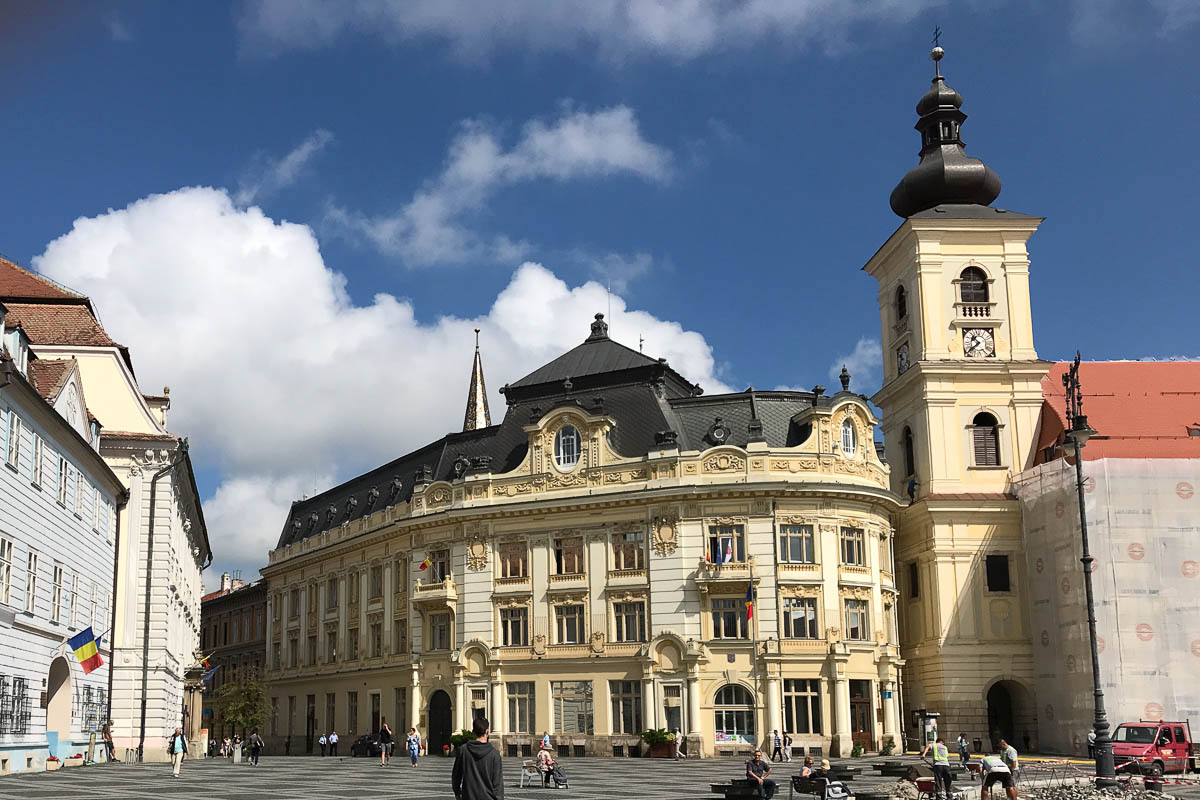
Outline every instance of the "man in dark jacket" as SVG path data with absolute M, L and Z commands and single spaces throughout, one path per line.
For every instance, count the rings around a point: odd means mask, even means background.
M 473 732 L 477 738 L 460 746 L 452 769 L 452 787 L 456 800 L 503 800 L 504 794 L 501 757 L 498 751 L 488 743 L 489 723 L 485 717 L 479 717 L 474 721 Z

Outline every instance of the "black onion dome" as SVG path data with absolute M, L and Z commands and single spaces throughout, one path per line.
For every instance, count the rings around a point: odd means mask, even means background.
M 979 205 L 987 206 L 997 198 L 1001 190 L 1001 181 L 997 174 L 979 159 L 966 156 L 961 136 L 961 126 L 967 117 L 960 109 L 964 98 L 947 84 L 939 73 L 933 79 L 931 88 L 916 105 L 919 119 L 915 127 L 922 135 L 921 162 L 906 174 L 892 192 L 890 202 L 892 210 L 901 217 L 907 218 L 921 211 L 944 204 Z M 940 60 L 940 53 L 935 52 L 935 61 Z

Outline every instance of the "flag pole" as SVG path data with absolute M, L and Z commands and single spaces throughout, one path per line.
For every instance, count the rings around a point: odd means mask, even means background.
M 755 716 L 756 728 L 759 723 L 758 707 L 761 705 L 765 712 L 765 703 L 761 702 L 759 686 L 757 648 L 757 641 L 755 627 L 756 615 L 752 612 L 757 599 L 757 594 L 754 587 L 754 562 L 749 561 L 749 583 L 748 594 L 752 598 L 747 607 L 747 622 L 751 645 L 751 670 L 754 688 Z M 756 740 L 754 744 L 758 746 L 758 733 L 756 730 Z

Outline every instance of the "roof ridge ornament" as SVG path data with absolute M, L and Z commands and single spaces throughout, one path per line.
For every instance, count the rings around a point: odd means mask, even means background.
M 591 333 L 585 341 L 592 341 L 605 340 L 609 339 L 608 333 L 609 325 L 605 322 L 603 313 L 595 313 L 594 320 L 591 324 Z
M 464 432 L 490 427 L 491 421 L 482 366 L 479 343 L 480 328 L 475 328 L 475 351 L 463 428 Z

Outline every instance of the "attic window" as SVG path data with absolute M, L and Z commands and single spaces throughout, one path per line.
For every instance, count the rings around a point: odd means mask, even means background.
M 851 419 L 847 419 L 843 422 L 841 436 L 842 441 L 841 446 L 842 450 L 846 457 L 854 457 L 857 445 L 857 436 L 854 424 Z
M 1190 437 L 1200 437 L 1200 423 L 1195 423 L 1187 426 L 1187 435 Z
M 574 426 L 566 425 L 557 432 L 555 439 L 555 460 L 560 469 L 572 469 L 578 462 L 580 457 L 581 439 L 578 431 Z

